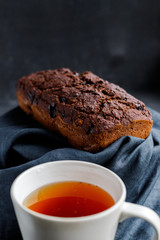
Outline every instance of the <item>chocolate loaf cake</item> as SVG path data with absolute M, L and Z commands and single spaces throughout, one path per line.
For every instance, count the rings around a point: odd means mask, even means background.
M 87 71 L 80 74 L 65 68 L 54 70 L 49 70 L 37 72 L 21 78 L 17 84 L 17 97 L 19 105 L 23 111 L 30 115 L 49 129 L 57 132 L 66 137 L 73 147 L 83 150 L 93 152 L 97 152 L 105 148 L 116 140 L 125 135 L 129 135 L 145 139 L 149 134 L 153 125 L 151 113 L 147 110 L 144 104 L 129 94 L 119 86 L 102 79 L 91 72 Z

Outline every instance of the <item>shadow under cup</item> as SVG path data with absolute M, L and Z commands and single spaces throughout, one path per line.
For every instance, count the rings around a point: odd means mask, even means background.
M 122 206 L 126 196 L 126 189 L 124 184 L 118 176 L 109 170 L 96 164 L 80 161 L 66 160 L 64 161 L 58 161 L 41 164 L 27 170 L 18 176 L 11 187 L 11 196 L 14 207 L 22 235 L 24 240 L 41 240 L 45 239 L 50 240 L 50 239 L 63 240 L 99 240 L 114 239 L 121 212 L 121 206 Z M 96 214 L 83 217 L 70 218 L 56 217 L 41 214 L 33 211 L 24 206 L 23 202 L 30 193 L 39 188 L 45 185 L 56 182 L 63 182 L 66 181 L 83 181 L 98 186 L 109 193 L 116 203 L 110 208 L 102 212 Z

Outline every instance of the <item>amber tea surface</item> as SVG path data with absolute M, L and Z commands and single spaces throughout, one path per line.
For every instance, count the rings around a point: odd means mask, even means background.
M 30 209 L 39 213 L 48 215 L 52 216 L 63 217 L 77 217 L 86 216 L 98 213 L 107 209 L 113 206 L 115 202 L 111 196 L 105 191 L 97 186 L 88 183 L 82 182 L 59 182 L 43 186 L 30 194 L 24 201 L 24 205 Z

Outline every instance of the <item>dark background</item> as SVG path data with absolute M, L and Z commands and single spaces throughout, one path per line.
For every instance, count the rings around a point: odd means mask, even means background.
M 0 0 L 0 115 L 4 113 L 17 105 L 16 96 L 16 81 L 22 76 L 38 70 L 51 69 L 63 67 L 68 67 L 79 72 L 89 70 L 105 79 L 118 84 L 130 93 L 142 100 L 148 106 L 160 111 L 160 104 L 159 106 L 160 94 L 159 82 L 160 74 L 160 2 L 156 0 L 88 0 Z

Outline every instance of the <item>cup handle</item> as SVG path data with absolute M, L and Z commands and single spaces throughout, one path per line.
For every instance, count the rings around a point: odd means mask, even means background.
M 121 215 L 119 221 L 120 222 L 121 222 L 128 218 L 133 217 L 138 217 L 143 219 L 150 223 L 154 228 L 156 232 L 156 234 L 154 240 L 160 240 L 160 219 L 158 215 L 151 209 L 150 208 L 135 204 L 126 202 L 125 201 L 122 207 L 122 210 Z

